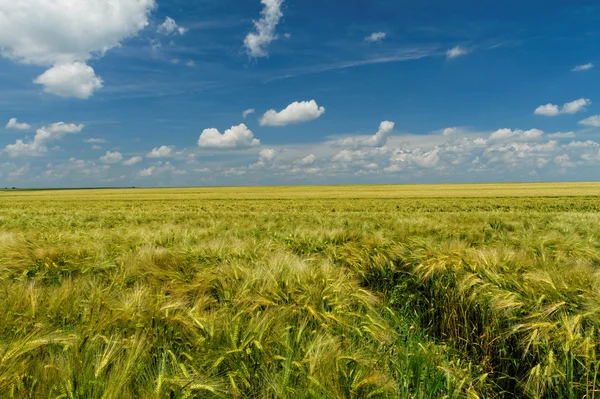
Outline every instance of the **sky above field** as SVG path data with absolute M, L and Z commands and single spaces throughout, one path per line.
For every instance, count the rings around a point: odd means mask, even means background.
M 562 1 L 328 0 L 0 0 L 0 186 L 33 187 L 145 186 L 473 182 L 598 180 L 600 161 L 600 5 L 597 1 Z

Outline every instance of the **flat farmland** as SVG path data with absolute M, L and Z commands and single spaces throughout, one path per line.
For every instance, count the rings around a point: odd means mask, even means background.
M 600 398 L 600 183 L 558 183 L 554 184 L 515 184 L 289 187 L 0 191 L 0 397 L 25 398 L 505 398 Z

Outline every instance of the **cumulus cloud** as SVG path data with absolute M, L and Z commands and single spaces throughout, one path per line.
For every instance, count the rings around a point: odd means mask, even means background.
M 556 105 L 549 103 L 550 104 L 543 105 L 538 107 L 534 112 L 535 115 L 551 116 L 555 116 L 560 114 L 560 109 L 558 105 Z
M 30 124 L 24 123 L 18 123 L 18 122 L 17 118 L 11 118 L 7 124 L 5 128 L 8 130 L 8 129 L 21 130 L 27 130 L 31 128 Z
M 5 152 L 9 154 L 10 157 L 29 156 L 40 156 L 48 151 L 47 145 L 49 142 L 58 140 L 67 134 L 74 134 L 79 133 L 83 130 L 84 126 L 83 124 L 67 124 L 63 122 L 59 122 L 41 128 L 37 130 L 34 139 L 28 142 L 18 139 L 14 144 L 10 144 L 5 147 Z
M 163 145 L 163 146 L 156 148 L 154 148 L 151 152 L 146 155 L 147 158 L 163 158 L 172 156 L 173 148 L 173 147 Z
M 586 63 L 588 64 L 579 65 L 572 69 L 573 72 L 578 72 L 590 70 L 590 69 L 594 68 L 595 65 L 592 63 Z
M 148 16 L 156 5 L 155 0 L 92 0 L 84 1 L 62 0 L 30 0 L 8 1 L 2 1 L 0 16 L 0 54 L 16 62 L 46 66 L 68 65 L 77 62 L 83 63 L 93 57 L 102 56 L 110 49 L 119 45 L 123 40 L 137 35 L 139 31 L 148 25 Z M 91 87 L 98 88 L 98 80 L 91 80 Z M 78 90 L 76 97 L 82 97 L 85 91 Z M 72 93 L 73 89 L 66 92 L 61 90 L 61 93 Z M 47 90 L 54 95 L 55 90 Z
M 100 161 L 104 163 L 111 164 L 120 163 L 123 159 L 123 155 L 119 152 L 115 152 L 107 151 L 105 155 L 101 157 L 100 156 Z
M 260 121 L 261 126 L 283 126 L 311 121 L 316 119 L 325 113 L 325 108 L 321 106 L 320 108 L 314 99 L 310 101 L 294 102 L 289 105 L 283 110 L 279 112 L 273 109 L 266 112 L 263 116 Z
M 169 162 L 163 163 L 165 164 L 159 162 L 158 164 L 149 167 L 140 171 L 139 175 L 143 177 L 149 177 L 162 174 L 169 172 L 175 173 L 179 170 Z
M 309 154 L 309 155 L 301 159 L 300 162 L 301 165 L 309 165 L 313 164 L 316 160 L 316 156 L 313 154 Z
M 448 59 L 452 59 L 468 54 L 468 51 L 460 46 L 457 46 L 449 50 L 445 53 Z
M 579 112 L 586 111 L 586 107 L 590 105 L 591 105 L 591 100 L 583 98 L 564 104 L 563 108 L 562 109 L 562 113 L 570 114 L 574 114 Z
M 198 141 L 198 145 L 200 148 L 211 149 L 243 149 L 253 147 L 260 145 L 260 141 L 254 137 L 253 133 L 244 123 L 237 126 L 233 126 L 222 134 L 216 128 L 205 129 L 201 134 Z
M 376 42 L 381 41 L 386 38 L 387 34 L 384 32 L 375 32 L 365 38 L 365 41 L 372 42 Z
M 270 148 L 260 150 L 259 155 L 259 159 L 257 163 L 250 165 L 250 168 L 253 169 L 271 166 L 278 154 L 277 150 Z
M 85 182 L 89 184 L 90 177 L 100 177 L 110 169 L 110 165 L 98 165 L 92 161 L 77 159 L 73 157 L 66 162 L 57 164 L 49 163 L 47 166 L 48 169 L 44 172 L 44 176 L 48 178 L 59 179 L 69 178 L 69 182 L 71 182 L 75 179 L 85 179 Z
M 96 54 L 102 54 L 116 46 L 124 39 L 134 36 L 148 24 L 148 16 L 155 6 L 155 0 L 95 0 L 83 1 L 61 0 L 20 0 L 18 1 L 3 1 L 0 16 L 0 50 L 3 56 L 16 61 L 40 65 L 49 65 L 87 60 Z
M 389 121 L 385 121 L 380 123 L 379 129 L 376 134 L 367 138 L 360 138 L 352 137 L 336 141 L 334 145 L 341 147 L 382 147 L 386 144 L 394 129 L 396 123 Z
M 404 170 L 410 167 L 416 166 L 416 167 L 428 169 L 436 167 L 439 163 L 441 159 L 439 154 L 441 149 L 436 148 L 429 151 L 424 151 L 419 148 L 412 150 L 397 150 L 391 158 L 391 165 L 385 169 L 388 172 L 394 172 Z
M 255 109 L 249 109 L 245 110 L 242 114 L 243 119 L 245 119 L 250 115 L 255 113 Z
M 164 22 L 158 27 L 158 32 L 166 35 L 170 35 L 175 34 L 183 35 L 189 30 L 179 26 L 173 18 L 167 16 Z
M 139 156 L 135 156 L 123 162 L 123 165 L 128 166 L 132 166 L 142 162 L 143 158 Z
M 526 131 L 520 130 L 513 130 L 505 128 L 506 129 L 500 129 L 492 133 L 489 138 L 490 141 L 516 140 L 521 141 L 534 141 L 540 139 L 544 134 L 543 130 L 535 129 L 531 129 Z
M 273 160 L 276 157 L 277 153 L 274 149 L 264 149 L 260 151 L 259 155 L 259 159 L 262 161 L 269 162 Z
M 255 31 L 250 33 L 245 37 L 244 44 L 250 57 L 255 58 L 268 56 L 267 48 L 277 37 L 276 28 L 283 16 L 281 9 L 283 0 L 260 0 L 264 7 L 261 14 L 261 18 L 257 21 L 254 21 Z
M 600 115 L 596 115 L 587 118 L 579 122 L 579 124 L 587 126 L 596 127 L 600 127 Z
M 33 82 L 44 86 L 44 92 L 56 95 L 62 97 L 73 97 L 81 99 L 87 99 L 104 86 L 101 78 L 97 77 L 93 68 L 82 62 L 72 62 L 74 63 L 56 65 L 36 78 Z
M 535 115 L 550 116 L 556 116 L 562 114 L 573 114 L 587 110 L 587 106 L 591 105 L 591 100 L 584 98 L 583 98 L 564 104 L 560 109 L 558 105 L 551 104 L 551 103 L 538 107 L 534 112 Z

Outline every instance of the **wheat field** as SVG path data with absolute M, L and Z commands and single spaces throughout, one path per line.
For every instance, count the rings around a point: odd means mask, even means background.
M 591 183 L 549 184 L 132 189 L 48 191 L 0 190 L 0 398 L 589 398 L 600 397 L 600 184 Z

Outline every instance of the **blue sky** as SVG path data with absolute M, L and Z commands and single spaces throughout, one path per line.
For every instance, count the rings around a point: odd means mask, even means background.
M 600 5 L 592 1 L 416 1 L 176 0 L 91 0 L 71 7 L 69 0 L 0 0 L 0 185 L 24 187 L 145 186 L 367 183 L 398 183 L 598 180 L 600 161 Z

